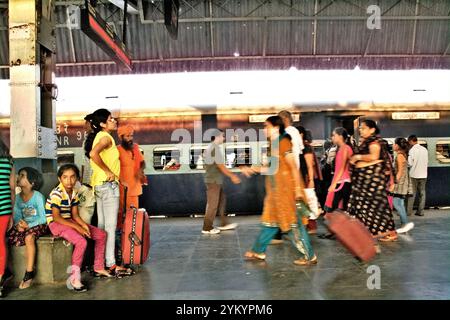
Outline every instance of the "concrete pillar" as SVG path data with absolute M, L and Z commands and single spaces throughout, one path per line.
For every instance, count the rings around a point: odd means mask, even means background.
M 49 0 L 9 0 L 9 29 L 11 106 L 10 149 L 17 169 L 26 166 L 34 167 L 43 173 L 45 182 L 53 185 L 55 178 L 57 149 L 55 109 L 56 87 L 54 80 L 56 42 L 55 31 L 55 1 Z

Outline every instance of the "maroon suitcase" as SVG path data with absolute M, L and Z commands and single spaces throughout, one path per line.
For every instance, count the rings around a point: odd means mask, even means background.
M 375 244 L 375 239 L 365 226 L 356 218 L 350 216 L 342 211 L 332 211 L 334 212 L 327 213 L 325 217 L 328 221 L 328 225 L 327 226 L 330 231 L 335 234 L 336 238 L 356 257 L 365 262 L 369 261 L 376 255 Z
M 123 263 L 136 265 L 145 263 L 149 255 L 150 243 L 150 235 L 149 218 L 145 209 L 139 209 L 132 207 L 126 210 L 121 240 L 122 248 L 122 255 Z

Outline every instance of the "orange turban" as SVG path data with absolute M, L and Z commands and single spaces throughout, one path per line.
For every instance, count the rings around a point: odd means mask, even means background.
M 118 128 L 118 136 L 120 137 L 124 135 L 129 135 L 134 133 L 134 130 L 132 126 L 130 125 L 125 125 L 127 126 L 122 126 Z

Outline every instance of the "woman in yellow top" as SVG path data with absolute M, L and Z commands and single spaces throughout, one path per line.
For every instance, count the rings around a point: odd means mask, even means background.
M 117 122 L 106 109 L 98 109 L 92 115 L 91 122 L 91 126 L 93 130 L 88 136 L 86 140 L 85 147 L 86 156 L 90 159 L 90 164 L 92 169 L 91 184 L 95 192 L 98 220 L 98 227 L 105 230 L 107 234 L 106 253 L 105 251 L 106 267 L 115 275 L 131 274 L 131 270 L 116 265 L 115 252 L 115 235 L 119 206 L 119 183 L 120 169 L 119 152 L 111 133 L 117 130 Z

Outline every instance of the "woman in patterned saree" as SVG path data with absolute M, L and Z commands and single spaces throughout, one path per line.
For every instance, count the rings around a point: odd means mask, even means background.
M 388 202 L 387 194 L 386 181 L 387 175 L 394 171 L 391 162 L 386 144 L 379 136 L 380 131 L 375 122 L 371 120 L 363 120 L 359 130 L 362 141 L 354 155 L 350 159 L 350 164 L 354 165 L 351 178 L 352 184 L 352 189 L 348 206 L 348 213 L 356 217 L 365 224 L 365 225 L 374 236 L 380 234 L 395 230 L 392 212 Z M 398 236 L 394 233 L 383 237 L 380 241 L 396 241 Z
M 264 260 L 266 257 L 265 252 L 268 245 L 273 238 L 277 233 L 279 228 L 283 232 L 289 232 L 290 239 L 296 248 L 304 257 L 294 261 L 295 264 L 303 266 L 317 264 L 317 258 L 313 251 L 308 234 L 302 222 L 301 215 L 309 216 L 310 213 L 305 204 L 304 186 L 292 152 L 292 144 L 289 135 L 285 133 L 283 122 L 279 116 L 271 116 L 266 120 L 265 125 L 266 136 L 270 139 L 270 167 L 241 167 L 242 172 L 248 177 L 256 173 L 263 173 L 267 175 L 265 184 L 266 192 L 262 217 L 262 229 L 251 251 L 245 252 L 245 257 L 249 259 Z M 297 201 L 298 212 L 296 209 L 296 199 Z

